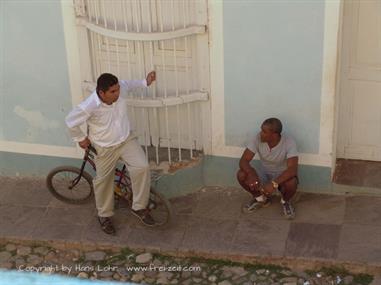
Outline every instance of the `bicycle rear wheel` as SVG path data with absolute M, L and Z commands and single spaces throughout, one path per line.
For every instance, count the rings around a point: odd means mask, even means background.
M 76 167 L 66 166 L 62 166 L 54 169 L 48 174 L 46 181 L 48 189 L 56 198 L 64 202 L 72 204 L 83 204 L 89 201 L 93 193 L 92 177 L 87 172 L 83 171 L 82 175 L 77 183 L 74 182 L 77 180 L 80 174 L 80 169 Z
M 151 186 L 149 200 L 147 207 L 150 211 L 151 216 L 153 217 L 156 223 L 153 227 L 162 227 L 166 225 L 170 222 L 172 215 L 172 211 L 171 206 L 168 200 L 164 196 L 157 192 Z M 133 199 L 132 184 L 128 176 L 124 176 L 120 182 L 119 178 L 114 181 L 115 183 L 114 193 L 118 203 L 120 198 L 123 198 L 127 203 L 129 208 L 132 208 Z
M 168 200 L 161 194 L 157 192 L 152 188 L 151 188 L 148 206 L 151 215 L 155 221 L 156 222 L 154 226 L 159 227 L 165 226 L 166 225 L 170 223 L 172 216 L 172 211 L 171 206 Z

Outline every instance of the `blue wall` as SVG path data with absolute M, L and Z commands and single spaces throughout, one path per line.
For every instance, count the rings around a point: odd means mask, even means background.
M 324 19 L 324 1 L 263 1 L 249 0 L 245 1 L 224 1 L 224 25 L 225 119 L 226 145 L 242 146 L 253 133 L 259 130 L 260 124 L 266 117 L 277 116 L 284 122 L 285 129 L 297 139 L 300 153 L 317 153 L 319 148 L 321 86 Z M 64 117 L 72 109 L 60 1 L 33 0 L 29 1 L 0 1 L 0 140 L 25 142 L 64 146 L 73 145 L 64 125 Z M 237 185 L 235 175 L 238 165 L 238 158 L 228 158 L 208 156 L 196 167 L 179 171 L 160 180 L 159 188 L 174 196 L 193 191 L 205 185 Z M 0 175 L 44 175 L 56 165 L 80 165 L 80 160 L 0 152 Z M 301 185 L 302 189 L 330 189 L 330 167 L 300 166 Z
M 320 117 L 320 106 L 322 74 L 323 41 L 324 21 L 324 1 L 224 1 L 224 36 L 225 107 L 225 140 L 227 145 L 243 146 L 252 133 L 259 131 L 261 122 L 266 118 L 275 116 L 281 119 L 287 132 L 294 136 L 298 144 L 299 151 L 305 153 L 318 153 L 319 147 Z
M 71 101 L 67 62 L 64 39 L 63 26 L 60 1 L 0 1 L 0 25 L 1 29 L 0 36 L 1 49 L 0 58 L 0 111 L 1 115 L 0 124 L 0 139 L 3 140 L 66 146 L 72 145 L 70 138 L 67 133 L 64 124 L 64 118 L 71 108 Z
M 174 173 L 169 174 L 162 177 L 155 186 L 158 191 L 168 197 L 175 197 L 191 193 L 205 186 L 240 187 L 237 182 L 236 175 L 239 159 L 233 158 L 210 156 L 205 156 L 197 166 L 178 170 Z M 46 176 L 50 170 L 58 166 L 68 165 L 80 167 L 81 163 L 81 159 L 74 159 L 23 154 L 0 152 L 0 175 L 15 176 L 15 175 L 28 176 Z M 331 183 L 330 175 L 331 169 L 327 167 L 304 165 L 300 165 L 298 174 L 300 183 L 299 188 L 303 192 L 336 193 L 342 194 L 355 193 L 370 195 L 380 195 L 379 188 L 360 187 L 341 185 Z M 87 171 L 93 175 L 91 168 L 87 166 Z M 257 164 L 257 161 L 253 161 L 253 165 Z

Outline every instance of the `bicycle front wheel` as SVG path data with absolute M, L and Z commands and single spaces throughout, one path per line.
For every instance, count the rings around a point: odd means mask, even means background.
M 151 188 L 148 207 L 150 209 L 150 213 L 155 221 L 156 222 L 155 226 L 160 227 L 167 225 L 170 221 L 172 216 L 172 211 L 171 206 L 168 200 L 162 195 Z
M 56 198 L 64 202 L 72 204 L 83 204 L 89 201 L 93 193 L 92 179 L 91 175 L 84 171 L 80 177 L 81 170 L 76 167 L 66 166 L 54 168 L 48 175 L 46 181 L 48 189 Z

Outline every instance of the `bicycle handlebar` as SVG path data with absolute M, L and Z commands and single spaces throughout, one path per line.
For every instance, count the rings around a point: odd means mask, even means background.
M 95 148 L 90 144 L 86 150 L 87 153 L 93 152 L 96 156 L 97 154 L 97 152 Z

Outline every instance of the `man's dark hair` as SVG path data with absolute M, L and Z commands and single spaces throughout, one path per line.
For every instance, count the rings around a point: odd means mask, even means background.
M 276 118 L 269 118 L 264 121 L 262 125 L 265 125 L 270 127 L 272 131 L 280 135 L 282 131 L 282 124 L 280 120 Z
M 101 91 L 105 92 L 112 86 L 118 83 L 118 79 L 115 75 L 108 73 L 102 73 L 97 80 L 97 84 L 96 91 L 98 95 L 99 93 L 99 91 Z

